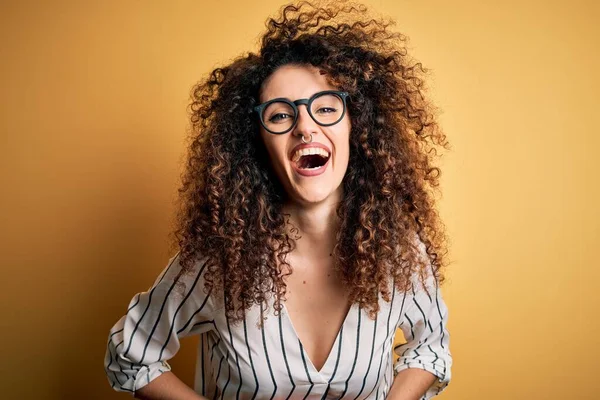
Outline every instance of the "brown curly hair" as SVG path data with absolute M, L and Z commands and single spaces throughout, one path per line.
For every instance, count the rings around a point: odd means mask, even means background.
M 338 5 L 303 2 L 282 6 L 279 17 L 269 19 L 258 54 L 249 52 L 226 66 L 214 69 L 205 80 L 195 85 L 191 94 L 191 132 L 185 168 L 182 178 L 173 244 L 178 250 L 183 273 L 189 273 L 200 258 L 206 259 L 205 291 L 223 299 L 226 315 L 235 322 L 243 318 L 247 309 L 273 296 L 275 312 L 279 312 L 286 293 L 285 277 L 291 269 L 285 256 L 295 248 L 295 238 L 286 233 L 287 218 L 282 212 L 284 190 L 269 167 L 266 151 L 259 135 L 259 126 L 253 108 L 258 102 L 261 83 L 279 67 L 286 64 L 313 65 L 325 71 L 330 83 L 350 94 L 348 110 L 351 119 L 350 158 L 343 182 L 344 196 L 336 211 L 341 221 L 332 255 L 345 285 L 350 289 L 350 301 L 367 310 L 372 319 L 379 310 L 379 296 L 390 302 L 390 283 L 403 292 L 413 289 L 411 277 L 418 275 L 424 287 L 429 268 L 441 285 L 444 279 L 447 238 L 435 206 L 435 188 L 439 185 L 440 169 L 432 165 L 440 147 L 450 148 L 435 118 L 437 110 L 425 96 L 424 67 L 407 56 L 405 35 L 389 30 L 394 21 L 369 17 L 365 5 L 338 1 Z

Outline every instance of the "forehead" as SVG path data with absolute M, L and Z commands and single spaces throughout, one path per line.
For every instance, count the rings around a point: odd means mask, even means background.
M 319 91 L 337 88 L 329 83 L 325 72 L 311 65 L 284 65 L 275 70 L 272 74 L 267 77 L 263 83 L 260 90 L 260 102 L 264 102 L 274 98 L 284 97 L 293 100 L 301 98 L 308 98 L 313 94 Z

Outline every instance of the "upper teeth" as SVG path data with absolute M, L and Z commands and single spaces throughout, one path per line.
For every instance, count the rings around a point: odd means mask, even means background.
M 329 153 L 324 149 L 319 147 L 310 147 L 312 148 L 307 148 L 301 149 L 296 151 L 293 156 L 292 159 L 293 162 L 297 162 L 302 156 L 311 155 L 319 155 L 324 157 L 327 158 L 329 157 Z

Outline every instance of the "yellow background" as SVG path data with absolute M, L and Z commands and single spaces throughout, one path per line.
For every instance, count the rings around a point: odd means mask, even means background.
M 119 319 L 134 294 L 147 288 L 168 260 L 167 237 L 183 152 L 183 139 L 187 126 L 186 106 L 191 85 L 211 70 L 247 50 L 254 50 L 265 21 L 283 2 L 271 0 L 252 1 L 204 1 L 55 1 L 4 1 L 0 7 L 0 101 L 2 289 L 0 293 L 2 359 L 1 363 L 2 399 L 125 399 L 110 389 L 102 365 L 109 328 Z M 429 82 L 436 103 L 444 112 L 440 118 L 454 149 L 443 158 L 441 211 L 452 240 L 451 266 L 444 295 L 450 311 L 451 348 L 454 358 L 453 381 L 440 399 L 599 399 L 596 375 L 600 357 L 599 266 L 595 253 L 599 242 L 599 136 L 600 7 L 596 1 L 449 1 L 383 0 L 367 2 L 377 11 L 398 20 L 397 29 L 409 35 L 412 54 L 432 70 Z M 176 374 L 192 385 L 196 341 L 190 337 L 172 363 Z

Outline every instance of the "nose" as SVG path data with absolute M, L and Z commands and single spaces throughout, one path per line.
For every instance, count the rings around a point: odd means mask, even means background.
M 298 115 L 297 119 L 296 124 L 293 130 L 293 134 L 299 137 L 299 138 L 303 136 L 306 137 L 317 132 L 318 130 L 318 125 L 312 118 L 308 112 L 306 105 L 298 105 Z

